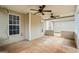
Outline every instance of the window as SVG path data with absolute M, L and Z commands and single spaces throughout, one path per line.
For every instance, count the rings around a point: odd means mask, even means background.
M 51 21 L 45 21 L 45 30 L 53 30 L 53 22 Z
M 12 35 L 19 34 L 19 16 L 11 15 L 9 15 L 9 35 Z

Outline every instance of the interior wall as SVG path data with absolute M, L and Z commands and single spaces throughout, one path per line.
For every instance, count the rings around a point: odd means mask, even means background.
M 8 26 L 7 28 L 8 24 L 8 14 L 6 10 L 0 9 L 0 44 L 4 42 L 3 41 L 7 39 L 8 37 Z
M 54 22 L 54 32 L 58 32 L 65 31 L 74 31 L 74 25 L 75 25 L 74 21 L 57 21 L 59 22 Z
M 10 11 L 8 14 L 7 11 L 4 9 L 0 9 L 0 35 L 1 33 L 0 38 L 0 46 L 8 44 L 19 41 L 24 39 L 24 34 L 25 36 L 24 32 L 25 32 L 24 28 L 25 22 L 24 23 L 25 17 L 24 19 L 24 14 L 21 14 L 16 12 Z M 10 12 L 10 14 L 15 14 L 20 16 L 20 34 L 18 35 L 9 35 L 8 31 L 9 33 L 9 17 L 8 17 Z
M 42 25 L 41 20 L 42 20 L 41 16 L 35 15 L 31 15 L 31 39 L 35 39 L 43 36 L 42 29 Z

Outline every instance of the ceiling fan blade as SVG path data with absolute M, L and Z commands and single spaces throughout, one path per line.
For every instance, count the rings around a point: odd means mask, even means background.
M 49 20 L 58 19 L 65 18 L 74 17 L 74 15 L 69 15 L 71 16 L 66 16 L 55 18 L 50 18 L 44 20 Z
M 51 16 L 53 17 L 49 17 L 55 19 L 57 18 L 55 16 Z
M 34 9 L 30 9 L 30 10 L 37 11 L 39 10 Z
M 54 20 L 51 18 L 47 18 L 49 19 L 43 19 L 46 20 Z
M 61 17 L 58 15 L 56 16 L 55 17 L 59 18 L 57 17 Z
M 55 15 L 53 18 L 56 19 Z
M 40 7 L 44 9 L 45 7 L 45 5 L 43 5 Z
M 54 18 L 53 19 L 59 18 L 59 15 L 55 16 L 54 16 L 52 12 L 50 18 Z
M 43 11 L 42 14 L 43 15 L 44 15 Z
M 51 13 L 51 16 L 53 16 L 53 13 Z
M 53 12 L 50 10 L 43 10 L 43 12 Z
M 41 5 L 39 10 L 43 10 L 45 7 L 45 5 L 42 5 L 42 7 Z
M 66 16 L 55 18 L 57 19 L 66 18 L 75 16 L 73 15 L 69 15 L 71 16 Z
M 39 13 L 40 12 L 36 12 L 36 13 L 33 14 L 35 15 Z

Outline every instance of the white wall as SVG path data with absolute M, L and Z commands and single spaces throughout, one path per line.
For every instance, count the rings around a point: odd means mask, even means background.
M 8 26 L 7 28 L 8 24 L 8 14 L 7 16 L 8 12 L 7 14 L 6 10 L 4 10 L 0 9 L 0 44 L 4 43 L 2 42 L 6 40 L 7 40 L 8 36 Z
M 42 29 L 42 23 L 41 22 L 42 18 L 40 16 L 36 15 L 31 15 L 31 39 L 36 39 L 43 36 Z
M 26 13 L 25 20 L 25 38 L 29 40 L 37 39 L 38 38 L 43 36 L 42 28 L 42 24 L 41 20 L 42 20 L 41 16 L 30 14 L 32 13 L 28 13 L 27 15 Z
M 8 12 L 11 14 L 15 14 L 20 16 L 20 34 L 18 35 L 9 35 L 9 24 L 8 26 L 9 22 L 9 16 L 8 18 L 9 15 L 5 9 L 1 9 L 0 7 L 0 46 L 8 44 L 19 41 L 24 39 L 24 34 L 25 36 L 24 32 L 25 32 L 24 28 L 25 29 L 24 27 L 25 23 L 24 22 L 25 18 L 24 20 L 24 15 L 13 11 Z
M 12 43 L 22 40 L 26 39 L 30 40 L 38 38 L 42 36 L 43 36 L 42 29 L 42 25 L 41 20 L 42 20 L 41 16 L 36 15 L 32 15 L 30 12 L 30 14 L 26 14 L 25 16 L 25 14 L 21 14 L 14 11 L 11 11 L 10 9 L 9 13 L 5 12 L 6 10 L 4 12 L 4 9 L 1 10 L 0 8 L 0 35 L 1 33 L 0 38 L 0 46 Z M 9 14 L 17 15 L 20 16 L 20 34 L 18 35 L 9 35 Z

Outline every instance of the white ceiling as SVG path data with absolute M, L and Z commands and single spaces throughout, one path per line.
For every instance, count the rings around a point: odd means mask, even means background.
M 61 16 L 69 14 L 73 14 L 75 9 L 75 6 L 73 5 L 46 5 L 45 10 L 53 10 L 51 11 L 55 14 L 53 15 L 60 15 Z M 39 5 L 2 5 L 2 7 L 8 8 L 8 9 L 16 11 L 22 13 L 26 14 L 26 13 L 30 12 L 34 13 L 36 12 L 29 10 L 32 9 L 38 9 Z M 45 13 L 45 15 L 41 17 L 45 18 L 49 18 L 50 14 L 51 13 Z

